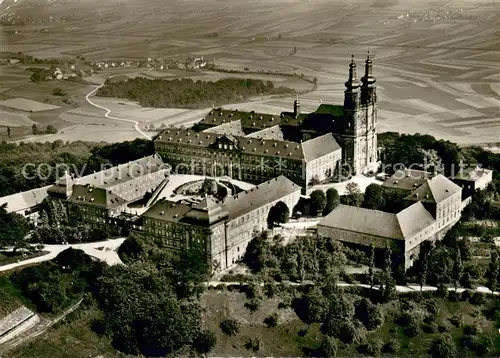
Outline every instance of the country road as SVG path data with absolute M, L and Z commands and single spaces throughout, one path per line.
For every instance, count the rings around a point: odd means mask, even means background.
M 110 115 L 111 111 L 111 110 L 103 106 L 99 105 L 95 103 L 90 100 L 90 97 L 96 93 L 98 89 L 102 87 L 104 85 L 100 85 L 98 86 L 93 86 L 95 87 L 92 91 L 87 94 L 85 98 L 88 103 L 93 106 L 97 108 L 101 109 L 105 111 L 105 117 L 110 119 L 127 122 L 135 124 L 134 125 L 134 129 L 148 140 L 152 140 L 152 138 L 150 137 L 144 132 L 139 128 L 139 122 L 134 120 L 128 119 L 112 116 Z
M 110 265 L 122 263 L 116 251 L 125 239 L 123 238 L 90 243 L 66 245 L 44 245 L 42 251 L 47 251 L 48 254 L 30 259 L 25 260 L 10 264 L 0 266 L 0 272 L 7 271 L 23 266 L 46 261 L 54 259 L 58 254 L 70 247 L 82 250 L 88 255 L 96 258 Z

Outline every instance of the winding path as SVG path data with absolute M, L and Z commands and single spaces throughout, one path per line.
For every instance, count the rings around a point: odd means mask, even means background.
M 110 265 L 122 263 L 116 251 L 125 239 L 122 238 L 90 243 L 66 245 L 44 245 L 42 251 L 47 251 L 48 254 L 30 259 L 19 261 L 20 262 L 0 266 L 0 272 L 7 271 L 20 267 L 28 265 L 42 262 L 54 259 L 58 254 L 70 247 L 82 250 L 88 255 L 96 258 Z
M 91 105 L 95 107 L 105 111 L 105 117 L 111 119 L 135 124 L 134 125 L 134 129 L 140 134 L 144 137 L 149 140 L 153 139 L 149 136 L 139 128 L 139 122 L 134 120 L 123 118 L 112 116 L 110 115 L 111 111 L 111 110 L 103 106 L 97 104 L 91 101 L 90 98 L 92 96 L 97 92 L 97 90 L 103 86 L 103 84 L 98 86 L 94 86 L 95 88 L 85 96 L 86 101 Z

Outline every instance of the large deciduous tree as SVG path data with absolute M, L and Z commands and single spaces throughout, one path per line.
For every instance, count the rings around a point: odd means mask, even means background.
M 327 215 L 328 214 L 338 206 L 340 202 L 340 198 L 338 192 L 335 188 L 329 188 L 326 192 L 326 205 L 324 210 L 323 211 L 323 215 Z
M 317 215 L 318 213 L 322 213 L 326 206 L 327 202 L 325 193 L 321 190 L 314 190 L 310 195 L 310 199 L 311 211 L 313 215 Z

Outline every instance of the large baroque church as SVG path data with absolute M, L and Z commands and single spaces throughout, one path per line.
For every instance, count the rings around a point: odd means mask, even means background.
M 247 182 L 260 183 L 282 175 L 304 187 L 314 182 L 318 183 L 327 180 L 337 172 L 342 164 L 352 174 L 361 173 L 377 162 L 377 114 L 376 81 L 372 74 L 372 61 L 369 54 L 365 62 L 364 75 L 358 80 L 354 58 L 350 62 L 348 79 L 345 83 L 344 105 L 321 104 L 313 113 L 302 113 L 298 97 L 294 102 L 293 111 L 283 112 L 279 115 L 240 111 L 236 110 L 213 109 L 197 124 L 190 129 L 168 128 L 159 133 L 155 140 L 155 150 L 162 156 L 164 161 L 172 165 L 174 171 L 211 176 L 220 176 L 224 175 Z

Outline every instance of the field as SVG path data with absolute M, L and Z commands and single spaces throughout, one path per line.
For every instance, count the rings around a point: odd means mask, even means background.
M 6 0 L 0 6 L 15 15 L 28 16 L 41 12 L 46 17 L 71 13 L 65 23 L 54 21 L 41 24 L 13 24 L 3 27 L 2 42 L 4 51 L 23 52 L 39 57 L 83 57 L 96 60 L 143 60 L 149 58 L 169 59 L 199 55 L 225 69 L 296 73 L 318 78 L 318 89 L 301 97 L 303 111 L 312 111 L 322 102 L 341 103 L 350 55 L 354 54 L 358 64 L 358 77 L 363 71 L 362 63 L 369 49 L 374 59 L 374 73 L 378 80 L 379 114 L 379 131 L 420 132 L 451 140 L 460 144 L 495 143 L 500 142 L 500 44 L 498 4 L 491 1 L 443 0 L 414 2 L 407 0 L 360 1 L 284 0 L 242 2 L 233 0 L 223 2 L 186 0 L 177 2 L 150 1 L 146 4 L 137 0 L 97 2 L 93 0 L 66 3 L 62 6 L 35 5 L 30 1 L 16 3 Z M 189 123 L 199 117 L 199 113 L 181 113 L 181 119 L 173 112 L 146 114 L 149 110 L 140 111 L 126 104 L 118 109 L 119 116 L 150 124 Z M 292 107 L 293 98 L 266 98 L 261 101 L 230 106 L 276 113 Z M 140 135 L 131 131 L 131 124 L 122 122 L 115 127 L 106 124 L 102 129 L 102 139 L 111 141 Z M 109 69 L 90 80 L 100 84 L 108 76 L 121 73 L 132 77 L 146 71 L 122 68 L 118 70 Z M 1 89 L 6 91 L 17 83 L 22 73 L 7 66 Z M 149 71 L 146 76 L 171 78 L 190 75 L 169 71 Z M 83 111 L 96 111 L 85 103 L 84 95 L 74 95 L 74 100 Z M 198 79 L 214 79 L 232 74 L 216 74 L 205 71 L 194 77 Z M 95 128 L 81 121 L 83 136 L 97 136 Z M 49 140 L 73 138 L 69 128 L 66 132 L 45 139 Z M 278 85 L 285 85 L 294 78 L 273 78 Z M 112 128 L 118 138 L 107 135 Z M 70 120 L 80 123 L 81 115 Z M 81 89 L 90 93 L 91 86 Z

